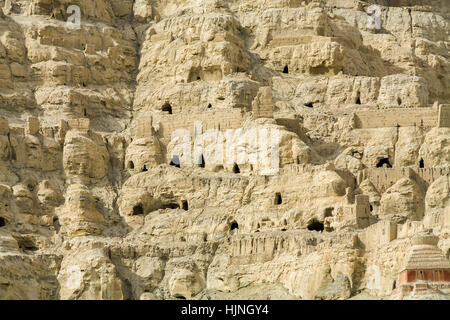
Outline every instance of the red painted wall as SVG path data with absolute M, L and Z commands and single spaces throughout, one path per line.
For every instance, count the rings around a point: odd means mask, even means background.
M 404 270 L 399 276 L 399 284 L 408 283 L 414 282 L 420 280 L 432 282 L 450 282 L 450 270 Z

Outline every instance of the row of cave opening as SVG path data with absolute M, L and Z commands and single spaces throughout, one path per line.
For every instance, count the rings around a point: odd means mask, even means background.
M 316 231 L 320 232 L 324 231 L 325 228 L 323 223 L 319 221 L 315 220 L 313 220 L 307 225 L 307 229 L 311 231 Z M 236 230 L 239 229 L 239 226 L 237 222 L 235 221 L 233 221 L 230 225 L 230 231 Z M 286 231 L 288 229 L 282 229 L 282 231 Z M 259 231 L 260 230 L 256 231 L 259 232 Z
M 173 114 L 173 111 L 172 106 L 168 103 L 166 103 L 166 105 L 165 103 L 161 109 L 161 111 L 166 112 L 171 115 Z M 212 108 L 212 104 L 210 104 L 212 103 L 208 104 L 207 108 L 210 109 Z
M 377 168 L 387 167 L 388 168 L 392 168 L 392 164 L 390 162 L 388 158 L 381 158 L 376 165 Z M 170 166 L 174 166 L 178 168 L 180 168 L 180 161 L 178 156 L 173 156 L 170 163 Z M 203 155 L 201 155 L 200 160 L 198 166 L 201 168 L 205 168 L 205 161 Z M 238 174 L 240 173 L 240 169 L 238 165 L 235 163 L 232 170 L 233 173 Z M 129 169 L 134 169 L 135 167 L 133 161 L 129 161 L 127 167 Z M 419 168 L 424 168 L 424 160 L 420 158 L 419 163 Z M 147 172 L 148 170 L 145 164 L 141 172 Z M 280 198 L 281 200 L 281 196 L 279 196 Z M 282 203 L 277 203 L 280 204 Z
M 388 168 L 392 168 L 392 164 L 390 162 L 388 158 L 383 158 L 379 160 L 376 166 L 378 168 L 386 167 Z M 419 161 L 419 168 L 425 168 L 424 161 L 425 160 L 421 159 Z

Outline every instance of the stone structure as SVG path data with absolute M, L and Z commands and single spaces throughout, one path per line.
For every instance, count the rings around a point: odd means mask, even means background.
M 437 246 L 439 239 L 437 236 L 433 235 L 431 229 L 426 232 L 421 233 L 414 236 L 411 241 L 412 245 L 407 257 L 405 266 L 399 275 L 398 282 L 401 292 L 405 295 L 413 291 L 421 290 L 425 290 L 430 288 L 450 291 L 450 263 Z
M 397 108 L 393 109 L 370 111 L 355 112 L 355 128 L 370 128 L 393 127 L 401 126 L 402 127 L 410 126 L 427 127 L 450 127 L 450 105 L 439 105 L 438 109 L 432 108 L 423 108 L 411 109 L 407 108 L 401 109 Z

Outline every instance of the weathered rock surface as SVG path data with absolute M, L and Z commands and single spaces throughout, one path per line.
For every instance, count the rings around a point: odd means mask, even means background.
M 374 1 L 194 0 L 181 1 L 127 0 L 0 0 L 0 299 L 326 299 L 391 298 L 414 235 L 431 227 L 447 260 L 450 256 L 450 59 L 449 46 L 450 3 L 446 0 L 418 1 L 380 1 L 381 28 L 372 27 L 366 10 Z M 69 28 L 67 6 L 78 5 L 81 13 L 80 28 Z M 406 297 L 424 299 L 449 296 L 446 291 Z

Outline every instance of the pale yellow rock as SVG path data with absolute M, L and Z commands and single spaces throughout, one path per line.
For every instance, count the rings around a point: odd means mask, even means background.
M 0 2 L 0 299 L 114 299 L 141 300 L 182 299 L 397 299 L 398 276 L 405 264 L 413 236 L 431 227 L 444 258 L 449 259 L 450 239 L 450 124 L 449 1 L 377 1 L 381 11 L 381 30 L 372 25 L 367 10 L 373 1 L 344 0 L 162 1 L 138 0 L 8 0 Z M 409 299 L 449 298 L 445 284 L 429 284 L 429 292 L 402 297 Z M 66 10 L 73 4 L 81 10 L 80 28 L 70 28 L 67 22 L 77 16 Z M 175 157 L 194 160 L 178 164 Z

